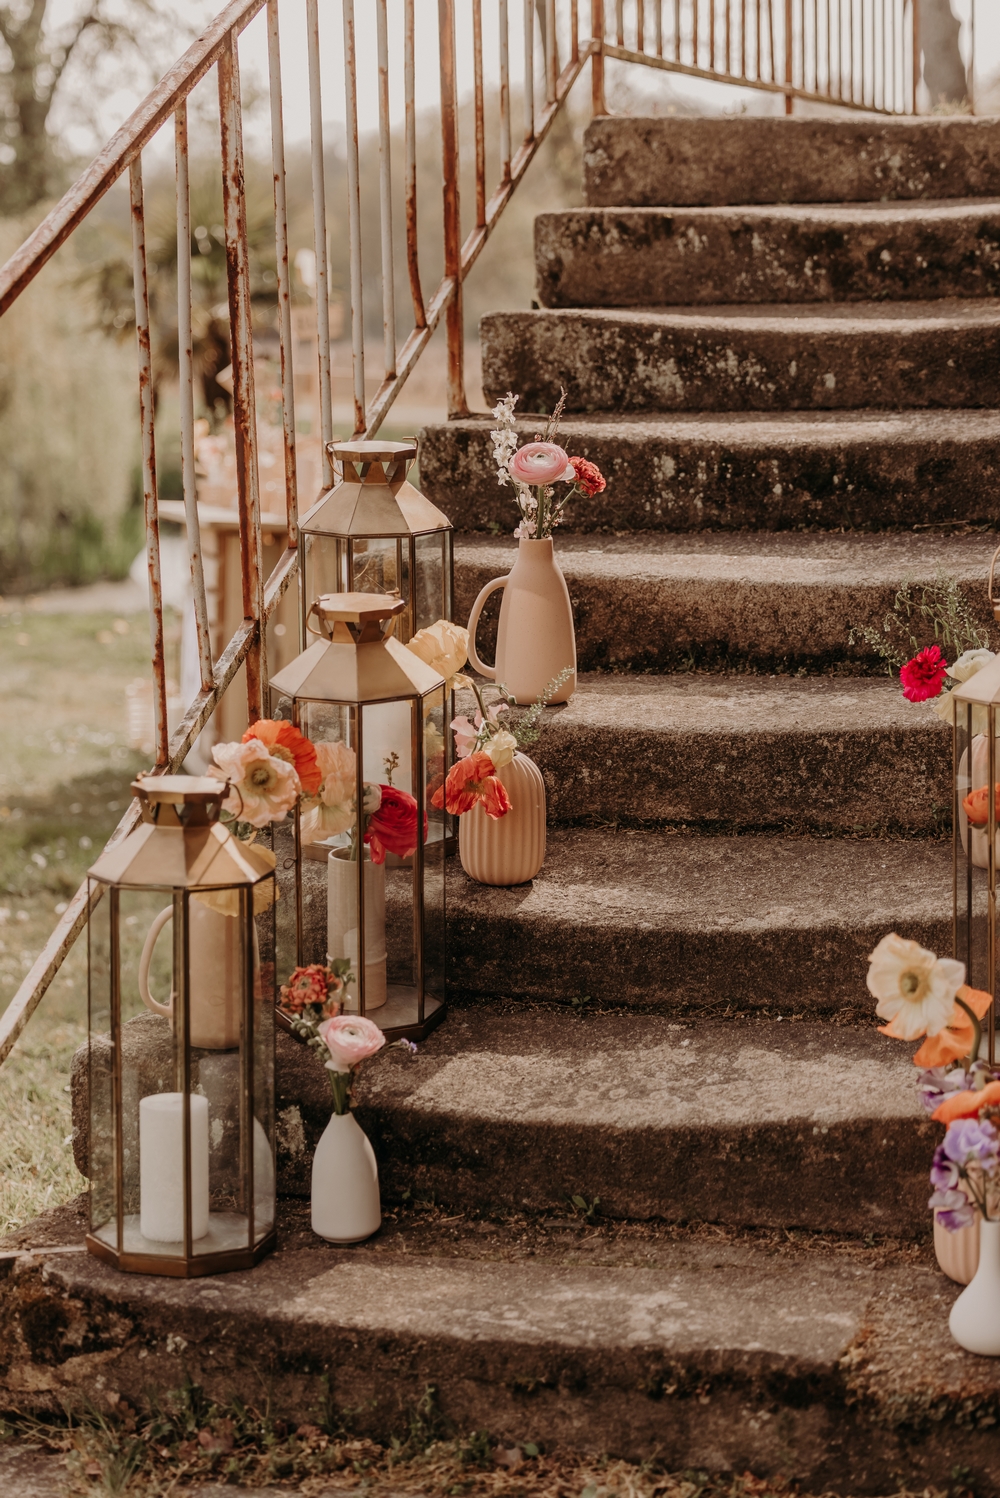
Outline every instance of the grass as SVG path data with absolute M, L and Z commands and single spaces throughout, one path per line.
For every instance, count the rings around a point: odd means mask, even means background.
M 283 1489 L 311 1498 L 361 1491 L 373 1498 L 399 1498 L 400 1494 L 445 1498 L 808 1498 L 796 1484 L 744 1474 L 712 1475 L 702 1471 L 669 1472 L 654 1458 L 640 1464 L 540 1447 L 536 1442 L 502 1443 L 485 1430 L 459 1434 L 438 1409 L 433 1387 L 401 1421 L 400 1433 L 383 1446 L 352 1432 L 353 1416 L 326 1399 L 307 1423 L 289 1422 L 236 1401 L 224 1407 L 207 1401 L 198 1387 L 190 1384 L 163 1397 L 152 1397 L 141 1413 L 115 1393 L 101 1410 L 95 1404 L 66 1422 L 13 1417 L 0 1424 L 0 1445 L 23 1441 L 63 1454 L 68 1491 L 164 1498 L 205 1482 L 251 1488 Z M 973 1498 L 958 1474 L 957 1484 L 944 1489 L 923 1487 L 919 1498 Z M 918 1498 L 901 1487 L 886 1498 Z
M 46 941 L 58 917 L 128 805 L 130 781 L 146 762 L 126 744 L 125 685 L 148 671 L 149 639 L 145 615 L 123 620 L 107 614 L 42 614 L 8 600 L 0 603 L 0 695 L 7 708 L 0 722 L 0 1010 L 5 1008 Z M 0 1073 L 0 1107 L 5 1123 L 0 1139 L 0 1232 L 9 1232 L 45 1209 L 69 1200 L 84 1184 L 73 1163 L 70 1141 L 69 1067 L 74 1050 L 86 1037 L 86 946 L 82 939 L 68 958 Z

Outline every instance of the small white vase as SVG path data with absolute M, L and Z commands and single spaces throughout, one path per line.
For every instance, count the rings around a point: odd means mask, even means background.
M 980 1246 L 979 1261 L 975 1276 L 953 1305 L 949 1321 L 952 1336 L 965 1350 L 985 1356 L 1000 1356 L 1000 1221 L 980 1221 Z
M 512 804 L 509 812 L 500 819 L 490 818 L 478 803 L 459 818 L 459 855 L 463 868 L 470 878 L 487 885 L 507 887 L 528 882 L 536 876 L 543 865 L 546 848 L 546 804 L 544 782 L 540 770 L 530 758 L 517 751 L 511 762 L 495 773 L 508 792 Z
M 331 1242 L 350 1243 L 367 1239 L 379 1229 L 381 1222 L 380 1199 L 377 1164 L 371 1143 L 349 1110 L 343 1115 L 333 1114 L 318 1143 L 313 1160 L 311 1191 L 311 1226 L 317 1235 Z

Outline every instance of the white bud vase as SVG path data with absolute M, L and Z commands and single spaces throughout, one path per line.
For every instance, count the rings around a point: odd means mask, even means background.
M 510 886 L 525 883 L 534 878 L 543 866 L 546 847 L 546 807 L 544 783 L 540 770 L 530 758 L 518 752 L 510 763 L 495 773 L 511 799 L 511 810 L 500 819 L 490 818 L 479 803 L 459 818 L 459 853 L 462 866 L 470 878 L 487 885 Z
M 341 1115 L 333 1114 L 318 1143 L 313 1160 L 311 1191 L 311 1223 L 313 1232 L 332 1243 L 351 1243 L 367 1239 L 380 1229 L 381 1217 L 377 1163 L 370 1141 L 358 1124 L 351 1111 Z
M 980 1247 L 978 1267 L 974 1277 L 952 1307 L 949 1323 L 952 1336 L 965 1350 L 985 1356 L 1000 1356 L 1000 1221 L 981 1220 L 980 1225 Z

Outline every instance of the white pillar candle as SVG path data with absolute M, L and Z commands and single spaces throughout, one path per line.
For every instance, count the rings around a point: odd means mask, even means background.
M 183 1093 L 172 1092 L 149 1095 L 140 1100 L 140 1226 L 143 1237 L 157 1242 L 182 1243 L 184 1235 Z M 206 1236 L 209 1226 L 209 1107 L 207 1098 L 196 1094 L 190 1096 L 191 1234 L 193 1241 Z

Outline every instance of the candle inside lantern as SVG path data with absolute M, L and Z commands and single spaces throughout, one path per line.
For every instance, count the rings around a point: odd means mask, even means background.
M 144 1238 L 158 1242 L 181 1243 L 184 1237 L 183 1093 L 171 1092 L 150 1095 L 141 1099 L 139 1107 L 140 1181 L 140 1228 Z M 190 1100 L 191 1240 L 203 1238 L 209 1230 L 209 1107 L 207 1097 L 191 1094 Z

